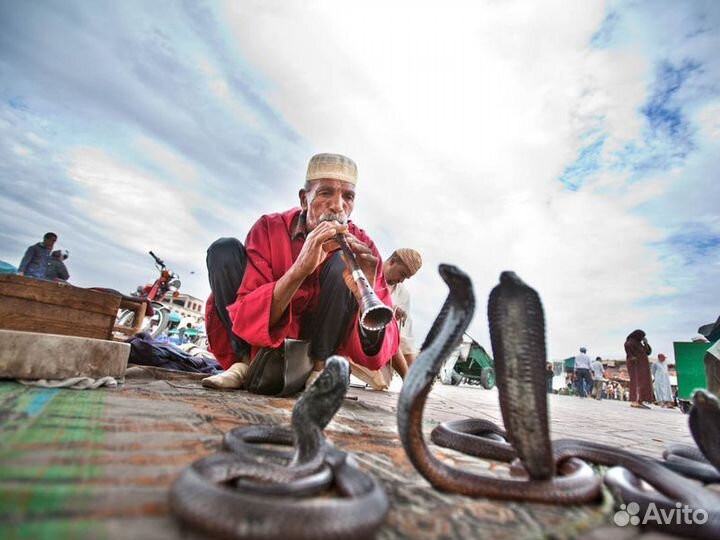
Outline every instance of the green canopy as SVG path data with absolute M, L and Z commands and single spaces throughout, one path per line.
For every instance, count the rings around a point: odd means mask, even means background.
M 200 333 L 197 329 L 191 328 L 190 329 L 186 329 L 184 333 L 185 336 L 196 336 Z M 179 333 L 177 329 L 173 329 L 168 332 L 169 335 L 175 335 Z

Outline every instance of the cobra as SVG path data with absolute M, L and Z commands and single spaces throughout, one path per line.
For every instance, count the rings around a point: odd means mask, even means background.
M 335 356 L 328 358 L 324 371 L 299 399 L 293 409 L 290 429 L 279 426 L 254 426 L 232 430 L 224 438 L 225 451 L 199 460 L 183 471 L 170 490 L 170 507 L 181 521 L 214 537 L 237 539 L 281 540 L 292 538 L 304 540 L 361 539 L 371 537 L 383 521 L 388 510 L 388 500 L 380 485 L 370 476 L 359 469 L 351 456 L 333 447 L 324 437 L 323 430 L 342 404 L 349 381 L 349 365 L 343 357 Z M 291 452 L 257 446 L 261 444 L 272 444 L 293 447 Z
M 604 480 L 618 497 L 626 502 L 637 501 L 643 511 L 652 502 L 659 508 L 675 508 L 676 501 L 709 513 L 707 523 L 690 526 L 664 526 L 663 530 L 703 538 L 717 538 L 720 534 L 720 496 L 665 468 L 660 462 L 611 447 L 573 439 L 550 441 L 544 381 L 544 371 L 546 362 L 544 317 L 539 295 L 512 272 L 504 272 L 489 298 L 488 315 L 502 417 L 506 430 L 485 420 L 466 420 L 441 424 L 431 435 L 435 442 L 471 455 L 508 462 L 517 459 L 521 465 L 512 468 L 523 471 L 521 477 L 505 479 L 470 472 L 452 467 L 432 455 L 422 434 L 423 408 L 434 379 L 447 356 L 458 345 L 474 311 L 474 296 L 470 278 L 455 266 L 440 265 L 440 274 L 449 287 L 448 297 L 432 327 L 405 381 L 398 405 L 398 424 L 401 441 L 411 462 L 432 485 L 440 490 L 474 496 L 548 503 L 589 503 L 599 497 L 602 478 L 596 476 L 587 462 L 611 466 Z M 718 423 L 717 408 L 712 418 L 701 416 L 707 423 Z M 649 483 L 656 491 L 642 489 L 640 478 Z

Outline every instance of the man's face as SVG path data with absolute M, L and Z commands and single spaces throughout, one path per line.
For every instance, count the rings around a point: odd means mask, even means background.
M 383 270 L 384 272 L 385 279 L 388 285 L 394 285 L 412 277 L 413 273 L 408 268 L 399 258 L 392 256 L 385 265 Z
M 306 211 L 306 224 L 308 232 L 312 231 L 322 221 L 334 219 L 345 223 L 350 216 L 354 207 L 355 197 L 355 188 L 353 184 L 332 179 L 322 179 L 311 182 L 308 190 L 302 189 L 299 194 L 302 209 Z
M 57 239 L 56 237 L 52 237 L 45 238 L 43 242 L 43 243 L 48 249 L 52 249 Z

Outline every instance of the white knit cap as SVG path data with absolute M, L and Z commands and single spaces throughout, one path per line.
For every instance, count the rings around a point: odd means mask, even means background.
M 357 167 L 354 161 L 347 157 L 339 154 L 321 153 L 313 156 L 309 162 L 306 177 L 306 182 L 323 179 L 333 179 L 349 183 L 356 185 L 358 176 Z

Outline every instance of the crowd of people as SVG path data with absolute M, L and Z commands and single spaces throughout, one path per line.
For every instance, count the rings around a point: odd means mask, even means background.
M 601 383 L 593 385 L 593 389 L 590 397 L 598 400 L 605 399 L 623 401 L 629 401 L 629 392 L 628 388 L 618 381 L 608 380 L 603 380 Z M 565 381 L 566 387 L 557 393 L 568 395 L 578 396 L 577 379 L 573 373 L 566 374 Z
M 659 354 L 656 362 L 650 364 L 649 357 L 652 351 L 644 331 L 637 329 L 627 337 L 624 347 L 626 352 L 626 366 L 629 378 L 624 384 L 618 380 L 612 380 L 607 377 L 607 368 L 600 357 L 591 360 L 585 347 L 581 347 L 574 359 L 573 371 L 566 376 L 566 387 L 561 393 L 575 395 L 581 398 L 590 397 L 596 399 L 612 399 L 630 402 L 631 407 L 645 409 L 652 403 L 664 408 L 671 408 L 677 405 L 677 399 L 673 392 L 665 354 Z

